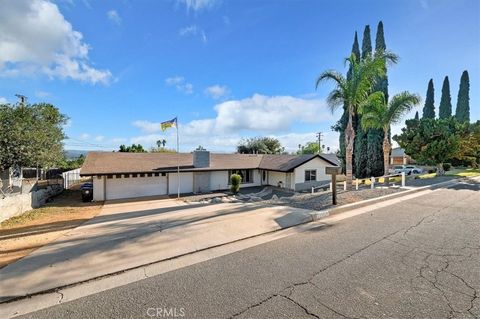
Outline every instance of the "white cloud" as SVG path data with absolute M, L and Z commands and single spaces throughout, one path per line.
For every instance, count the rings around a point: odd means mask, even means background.
M 178 32 L 180 36 L 199 36 L 200 40 L 205 44 L 206 44 L 208 40 L 206 35 L 205 31 L 198 26 L 196 25 L 192 25 L 188 26 L 181 28 Z
M 229 90 L 227 86 L 222 86 L 217 84 L 206 88 L 204 92 L 207 95 L 215 99 L 218 99 L 223 98 L 229 94 Z
M 127 141 L 127 139 L 126 138 L 116 137 L 117 138 L 112 138 L 111 141 L 111 143 L 115 143 L 113 144 L 119 143 L 123 143 Z
M 194 11 L 200 11 L 206 9 L 210 9 L 212 8 L 217 4 L 221 2 L 218 0 L 176 0 L 176 2 L 180 4 L 185 5 L 187 11 L 193 10 Z
M 101 142 L 105 140 L 105 136 L 101 135 L 96 136 L 94 139 L 96 142 Z
M 160 123 L 161 122 L 156 123 L 142 120 L 137 120 L 132 123 L 132 125 L 140 129 L 142 132 L 149 133 L 157 132 L 161 130 Z
M 84 133 L 80 135 L 79 138 L 81 140 L 86 140 L 90 139 L 90 134 L 86 133 Z
M 122 21 L 122 20 L 117 11 L 112 9 L 107 12 L 107 18 L 114 23 L 118 25 L 120 25 Z
M 7 99 L 3 97 L 0 97 L 0 104 L 5 104 L 9 103 Z
M 165 83 L 169 86 L 175 86 L 177 90 L 183 93 L 188 94 L 192 94 L 193 92 L 193 85 L 185 80 L 185 78 L 181 76 L 174 76 L 165 79 Z
M 71 24 L 66 20 L 59 10 L 56 4 L 46 0 L 17 0 L 11 2 L 7 5 L 3 5 L 0 11 L 0 74 L 4 76 L 13 76 L 42 74 L 54 78 L 71 79 L 94 84 L 99 83 L 106 84 L 110 82 L 112 78 L 110 71 L 95 69 L 89 60 L 88 55 L 90 47 L 84 41 L 81 33 L 74 30 Z
M 294 151 L 298 149 L 298 144 L 303 144 L 309 141 L 316 141 L 315 132 L 309 133 L 289 133 L 294 125 L 300 125 L 308 123 L 333 122 L 334 120 L 324 101 L 317 99 L 305 99 L 289 96 L 267 96 L 256 94 L 249 98 L 218 103 L 214 108 L 217 113 L 217 117 L 195 120 L 179 125 L 181 151 L 189 151 L 199 145 L 203 146 L 213 151 L 234 151 L 237 144 L 243 136 L 267 135 L 278 138 L 286 148 L 287 151 Z M 147 145 L 154 145 L 155 141 L 161 138 L 165 138 L 169 141 L 175 142 L 175 129 L 167 130 L 164 135 L 158 134 L 161 130 L 159 122 L 153 122 L 140 120 L 131 123 L 147 134 L 131 138 L 131 143 L 139 143 Z M 334 132 L 325 132 L 323 144 L 334 150 L 338 148 L 338 134 Z

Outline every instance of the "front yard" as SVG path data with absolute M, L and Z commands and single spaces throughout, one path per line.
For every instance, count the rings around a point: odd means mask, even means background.
M 0 268 L 1 268 L 29 254 L 34 250 L 43 246 L 54 240 L 64 233 L 71 229 L 76 227 L 99 213 L 102 205 L 97 203 L 85 203 L 81 202 L 80 190 L 65 190 L 63 193 L 54 198 L 52 202 L 43 207 L 31 210 L 19 216 L 10 218 L 0 224 Z

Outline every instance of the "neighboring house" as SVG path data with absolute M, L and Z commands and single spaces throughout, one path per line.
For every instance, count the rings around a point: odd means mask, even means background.
M 393 148 L 391 151 L 390 160 L 390 164 L 393 165 L 402 165 L 415 163 L 415 162 L 410 156 L 406 155 L 404 149 L 399 147 L 397 148 Z
M 230 175 L 236 172 L 242 176 L 242 187 L 269 185 L 277 186 L 298 191 L 310 189 L 312 186 L 322 184 L 329 181 L 330 177 L 325 174 L 325 166 L 338 166 L 338 160 L 330 155 L 271 155 L 249 154 L 216 154 L 203 150 L 197 150 L 191 153 L 140 153 L 102 152 L 89 152 L 80 171 L 80 176 L 93 176 L 93 197 L 96 201 L 147 196 L 177 194 L 177 163 L 180 167 L 180 193 L 198 193 L 229 189 Z

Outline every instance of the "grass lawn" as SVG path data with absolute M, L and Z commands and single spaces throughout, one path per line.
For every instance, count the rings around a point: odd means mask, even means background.
M 61 194 L 54 198 L 54 200 L 43 207 L 31 210 L 19 216 L 13 217 L 5 221 L 0 224 L 0 268 L 21 258 L 27 255 L 34 250 L 54 240 L 69 230 L 76 227 L 95 216 L 101 211 L 102 203 L 85 203 L 81 202 L 81 194 L 79 190 L 66 190 Z
M 466 168 L 455 168 L 451 170 L 446 172 L 445 173 L 446 176 L 467 177 L 471 177 L 480 176 L 480 169 Z M 427 174 L 422 174 L 417 176 L 418 178 L 423 179 L 435 178 L 436 176 L 437 178 L 436 173 L 431 173 Z

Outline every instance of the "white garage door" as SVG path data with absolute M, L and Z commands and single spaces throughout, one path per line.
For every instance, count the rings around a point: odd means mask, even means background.
M 147 196 L 166 195 L 167 193 L 167 176 L 140 177 L 118 178 L 114 175 L 111 179 L 106 179 L 106 200 L 139 197 Z

